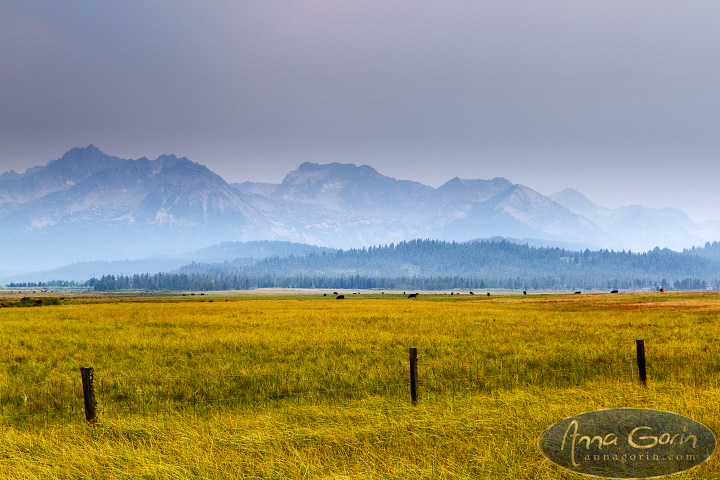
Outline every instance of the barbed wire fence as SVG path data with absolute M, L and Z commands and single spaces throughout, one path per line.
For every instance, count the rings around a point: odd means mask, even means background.
M 614 358 L 596 357 L 589 361 L 581 356 L 556 355 L 541 359 L 530 359 L 520 356 L 500 358 L 469 358 L 444 361 L 423 361 L 415 348 L 409 348 L 409 359 L 395 364 L 322 371 L 291 371 L 275 373 L 161 376 L 157 375 L 99 375 L 90 367 L 82 367 L 80 376 L 0 389 L 1 422 L 7 424 L 45 424 L 55 421 L 85 421 L 93 423 L 99 419 L 134 414 L 153 414 L 170 411 L 212 411 L 228 407 L 281 405 L 296 402 L 336 402 L 376 395 L 416 403 L 421 400 L 464 391 L 488 392 L 525 386 L 572 387 L 595 381 L 608 381 L 643 385 L 647 381 L 646 368 L 651 369 L 653 381 L 669 381 L 691 386 L 707 385 L 720 386 L 720 351 L 701 352 L 658 349 L 650 365 L 646 366 L 644 342 L 640 339 L 636 344 L 637 356 L 633 358 L 618 357 Z
M 0 406 L 3 422 L 13 421 L 17 422 L 28 421 L 47 421 L 51 419 L 60 418 L 72 419 L 81 415 L 83 411 L 82 400 L 81 377 L 60 379 L 44 382 L 0 389 Z

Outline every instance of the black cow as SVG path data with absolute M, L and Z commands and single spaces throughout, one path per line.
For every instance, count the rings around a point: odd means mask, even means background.
M 611 293 L 619 293 L 617 289 L 615 289 L 610 292 Z
M 581 291 L 576 291 L 575 294 L 581 294 Z
M 343 295 L 339 295 L 335 298 L 338 299 L 343 299 L 346 297 Z
M 413 293 L 408 295 L 408 298 L 417 298 L 418 294 L 419 293 Z

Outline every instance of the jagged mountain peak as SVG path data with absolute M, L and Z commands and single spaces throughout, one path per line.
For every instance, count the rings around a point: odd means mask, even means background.
M 85 147 L 77 147 L 70 150 L 70 152 L 76 151 L 81 152 L 88 155 L 95 155 L 100 154 L 104 155 L 104 154 L 99 148 L 92 144 L 89 144 Z
M 350 163 L 346 163 L 334 162 L 323 164 L 311 162 L 302 162 L 295 172 L 299 172 L 303 173 L 308 172 L 330 172 L 335 173 L 346 172 L 357 172 L 359 171 L 368 173 L 379 174 L 374 168 L 367 165 L 358 165 Z
M 720 237 L 720 224 L 699 226 L 677 211 L 631 207 L 612 210 L 600 208 L 572 188 L 546 198 L 530 188 L 499 177 L 488 180 L 455 177 L 436 189 L 411 180 L 400 180 L 381 174 L 371 166 L 346 163 L 302 163 L 278 184 L 243 183 L 232 186 L 202 164 L 171 154 L 131 161 L 109 156 L 93 145 L 71 149 L 60 158 L 22 174 L 4 174 L 0 179 L 0 234 L 0 262 L 18 259 L 19 265 L 38 251 L 47 252 L 47 259 L 55 261 L 55 254 L 115 251 L 168 250 L 164 242 L 173 242 L 179 248 L 238 240 L 288 240 L 342 248 L 366 246 L 419 238 L 439 238 L 458 241 L 496 236 L 569 242 L 579 245 L 640 250 L 658 245 L 682 248 Z
M 540 215 L 545 216 L 549 214 L 565 216 L 570 215 L 575 216 L 564 207 L 534 190 L 521 184 L 515 184 L 493 196 L 487 203 L 496 210 L 508 213 L 515 217 L 522 217 L 528 220 L 536 221 L 531 217 L 536 217 Z
M 45 166 L 39 166 L 28 169 L 24 174 L 7 176 L 0 186 L 0 203 L 4 202 L 22 204 L 41 198 L 52 193 L 66 191 L 96 173 L 106 169 L 123 161 L 122 159 L 104 154 L 96 146 L 90 145 L 86 147 L 74 148 L 65 153 L 61 158 L 48 162 Z
M 50 163 L 40 172 L 29 178 L 34 185 L 43 183 L 35 181 L 59 176 L 53 172 L 77 171 L 76 181 L 66 181 L 58 188 L 48 190 L 9 211 L 14 214 L 7 218 L 21 228 L 29 231 L 57 225 L 75 224 L 95 228 L 102 224 L 143 226 L 156 225 L 198 230 L 193 234 L 202 234 L 203 229 L 223 229 L 228 232 L 240 231 L 247 226 L 250 217 L 256 217 L 256 210 L 244 200 L 241 194 L 205 166 L 174 155 L 162 155 L 155 159 L 124 160 L 107 156 L 93 146 L 71 150 L 59 160 Z
M 70 150 L 58 159 L 50 161 L 47 165 L 35 167 L 27 170 L 23 176 L 28 176 L 42 174 L 73 176 L 79 176 L 84 177 L 94 172 L 108 167 L 122 159 L 108 155 L 93 145 L 91 144 L 86 147 L 77 147 Z
M 574 213 L 580 215 L 601 226 L 608 221 L 612 214 L 612 210 L 606 208 L 598 205 L 576 190 L 571 188 L 567 188 L 563 190 L 547 197 L 563 206 Z
M 381 174 L 373 167 L 366 165 L 358 165 L 350 163 L 335 163 L 321 164 L 306 162 L 300 165 L 297 169 L 287 174 L 279 187 L 283 188 L 308 185 L 315 186 L 327 181 L 340 185 L 360 185 L 367 186 L 397 184 L 419 187 L 429 191 L 433 189 L 418 182 L 407 180 L 401 180 Z
M 371 167 L 366 165 L 344 164 L 340 163 L 320 164 L 305 162 L 298 169 L 289 173 L 273 193 L 273 197 L 287 202 L 304 202 L 321 205 L 332 210 L 345 209 L 361 211 L 367 208 L 375 209 L 390 205 L 394 207 L 412 201 L 420 194 L 429 194 L 433 191 L 432 187 L 406 180 L 399 180 L 381 174 Z
M 563 198 L 572 201 L 589 202 L 596 206 L 593 202 L 592 202 L 585 196 L 573 188 L 566 188 L 558 192 L 548 196 L 551 198 Z
M 513 184 L 505 178 L 497 177 L 491 180 L 473 179 L 463 179 L 455 177 L 436 189 L 436 197 L 443 199 L 447 202 L 451 202 L 474 203 L 486 201 L 501 192 L 513 187 Z
M 551 199 L 577 213 L 582 214 L 586 211 L 600 211 L 604 209 L 573 188 L 566 188 L 561 191 L 547 196 Z
M 458 189 L 462 188 L 467 189 L 493 189 L 497 191 L 512 187 L 514 184 L 505 178 L 497 177 L 489 180 L 483 179 L 466 179 L 455 177 L 448 181 L 437 189 L 442 190 Z
M 162 172 L 166 174 L 172 173 L 179 174 L 189 174 L 187 175 L 197 174 L 209 177 L 217 181 L 225 182 L 224 180 L 205 166 L 190 160 L 185 157 L 178 157 L 174 155 L 163 155 L 149 162 L 153 167 L 154 174 Z
M 173 165 L 179 163 L 186 164 L 201 165 L 191 161 L 185 157 L 178 157 L 173 154 L 164 154 L 159 156 L 151 162 L 159 163 L 167 165 Z
M 646 250 L 652 247 L 652 243 L 679 250 L 689 245 L 703 244 L 703 239 L 714 238 L 718 229 L 711 227 L 707 230 L 691 221 L 685 212 L 672 208 L 655 209 L 637 205 L 631 205 L 614 209 L 605 208 L 594 203 L 582 194 L 573 189 L 567 189 L 549 196 L 569 210 L 588 219 L 604 230 L 609 236 L 614 237 L 613 244 L 616 248 L 629 248 L 635 250 Z
M 445 188 L 452 187 L 460 185 L 469 186 L 480 184 L 485 184 L 502 185 L 508 187 L 514 185 L 510 181 L 502 177 L 496 177 L 490 180 L 484 179 L 469 179 L 461 178 L 456 176 L 438 188 Z
M 329 179 L 335 182 L 355 182 L 361 179 L 386 179 L 390 178 L 380 174 L 373 168 L 366 165 L 358 166 L 354 164 L 347 164 L 334 162 L 327 164 L 320 164 L 308 162 L 304 162 L 294 171 L 287 174 L 281 185 L 287 187 L 294 185 L 312 185 Z
M 6 181 L 15 180 L 21 177 L 22 175 L 18 173 L 14 170 L 11 170 L 4 173 L 0 174 L 0 182 Z

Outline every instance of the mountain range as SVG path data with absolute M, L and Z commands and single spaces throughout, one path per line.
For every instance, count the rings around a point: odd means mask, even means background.
M 153 256 L 178 256 L 224 242 L 275 240 L 338 248 L 354 248 L 424 238 L 459 242 L 490 237 L 512 238 L 536 245 L 557 245 L 571 249 L 630 249 L 643 252 L 658 246 L 678 250 L 720 239 L 720 221 L 694 223 L 680 209 L 653 209 L 636 205 L 611 210 L 597 205 L 572 188 L 547 196 L 500 177 L 488 180 L 454 178 L 438 188 L 384 176 L 371 167 L 337 163 L 326 164 L 304 163 L 288 174 L 280 184 L 246 182 L 230 184 L 201 164 L 171 155 L 131 160 L 108 156 L 92 145 L 70 150 L 60 158 L 20 174 L 12 171 L 0 174 L 0 274 L 6 275 L 54 268 L 74 262 L 133 260 Z

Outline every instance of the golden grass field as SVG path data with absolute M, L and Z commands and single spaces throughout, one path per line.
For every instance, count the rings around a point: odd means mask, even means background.
M 720 293 L 448 296 L 348 295 L 344 301 L 318 295 L 257 295 L 216 293 L 203 296 L 166 296 L 66 297 L 57 305 L 0 308 L 0 400 L 3 414 L 0 437 L 0 479 L 163 478 L 221 479 L 226 478 L 380 478 L 557 479 L 586 478 L 560 469 L 542 457 L 536 442 L 546 428 L 565 417 L 600 408 L 629 407 L 656 408 L 692 417 L 720 433 Z M 80 366 L 93 366 L 98 410 L 97 425 L 84 423 Z M 417 406 L 410 403 L 408 348 L 418 348 L 420 396 Z M 720 478 L 720 463 L 714 455 L 707 463 L 674 479 Z M 635 339 L 644 339 L 648 366 L 648 386 L 638 383 L 635 360 Z

